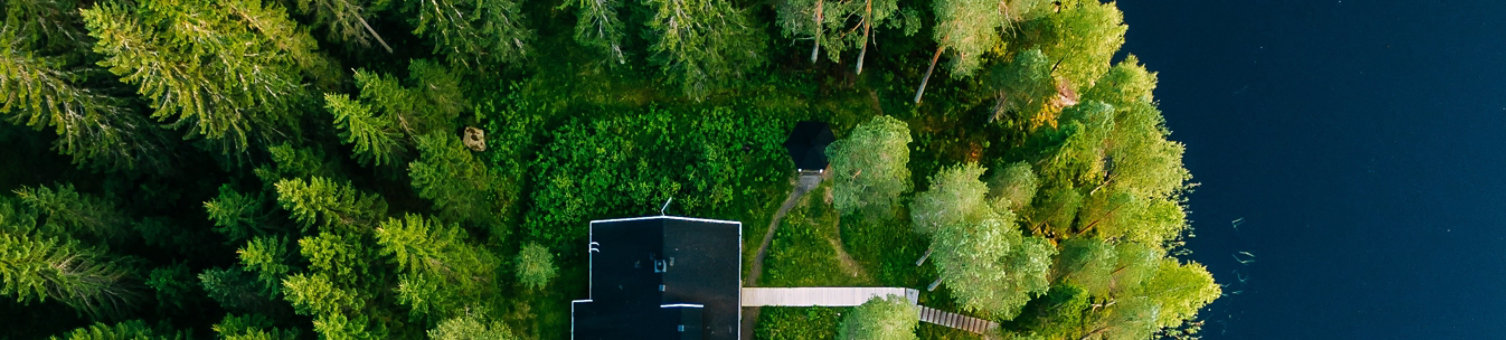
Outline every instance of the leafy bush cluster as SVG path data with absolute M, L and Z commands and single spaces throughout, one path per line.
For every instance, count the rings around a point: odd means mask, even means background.
M 701 216 L 717 216 L 733 202 L 754 197 L 754 188 L 785 179 L 786 174 L 769 165 L 786 163 L 782 147 L 786 126 L 793 125 L 777 116 L 758 112 L 749 107 L 719 107 L 677 110 L 649 106 L 636 114 L 613 115 L 604 119 L 570 119 L 544 137 L 548 142 L 539 147 L 536 160 L 530 164 L 528 177 L 534 185 L 523 224 L 528 236 L 558 243 L 583 237 L 588 220 L 613 216 L 654 214 L 667 200 L 674 198 L 671 209 L 678 214 Z

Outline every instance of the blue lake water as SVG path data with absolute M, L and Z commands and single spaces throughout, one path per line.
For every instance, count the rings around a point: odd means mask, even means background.
M 1502 338 L 1506 332 L 1506 1 L 1119 1 L 1130 28 L 1125 49 L 1161 75 L 1157 95 L 1175 139 L 1187 143 L 1186 164 L 1200 185 L 1191 196 L 1190 210 L 1197 236 L 1192 242 L 1193 258 L 1206 264 L 1230 294 L 1203 311 L 1206 339 L 1417 339 Z M 1240 250 L 1255 254 L 1255 262 L 1241 265 L 1232 255 Z M 1230 226 L 1236 218 L 1245 218 L 1237 230 Z

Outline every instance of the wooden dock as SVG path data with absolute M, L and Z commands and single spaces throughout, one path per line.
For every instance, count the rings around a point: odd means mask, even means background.
M 987 334 L 999 328 L 998 323 L 968 316 L 944 311 L 924 306 L 919 306 L 920 321 L 979 334 Z
M 809 307 L 813 306 L 836 307 L 848 307 L 857 306 L 873 298 L 894 295 L 903 297 L 912 304 L 916 304 L 918 300 L 918 290 L 905 288 L 873 287 L 797 287 L 783 288 L 761 287 L 743 287 L 742 292 L 742 307 L 772 306 L 789 307 Z

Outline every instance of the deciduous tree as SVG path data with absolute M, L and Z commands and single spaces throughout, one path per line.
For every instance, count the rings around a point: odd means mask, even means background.
M 847 137 L 829 145 L 827 151 L 833 173 L 833 204 L 838 210 L 849 214 L 865 209 L 887 209 L 897 202 L 899 195 L 911 189 L 910 172 L 908 168 L 910 135 L 906 122 L 887 116 L 878 116 L 854 128 Z
M 968 77 L 980 67 L 983 55 L 1002 42 L 1000 35 L 1002 29 L 1023 18 L 1041 9 L 1047 2 L 1042 0 L 1008 0 L 998 1 L 976 0 L 939 0 L 932 3 L 935 22 L 932 39 L 937 43 L 937 49 L 917 91 L 914 102 L 919 104 L 929 79 L 944 51 L 953 51 L 949 68 L 952 78 L 957 79 Z
M 882 298 L 875 297 L 858 306 L 844 317 L 838 329 L 838 339 L 891 340 L 907 340 L 916 339 L 915 329 L 919 324 L 919 310 L 902 296 L 890 295 Z
M 916 230 L 926 233 L 932 233 L 943 227 L 977 220 L 991 208 L 985 197 L 988 187 L 978 179 L 987 170 L 974 163 L 967 163 L 962 165 L 944 168 L 930 178 L 931 185 L 928 190 L 918 193 L 910 207 L 912 223 Z
M 824 47 L 830 60 L 839 61 L 842 53 L 850 49 L 860 49 L 856 62 L 856 73 L 861 73 L 868 46 L 872 40 L 873 27 L 901 30 L 905 36 L 913 35 L 919 29 L 918 14 L 908 10 L 901 10 L 896 0 L 789 0 L 776 6 L 777 22 L 784 36 L 796 39 L 809 39 L 813 41 L 811 61 L 815 62 Z
M 1030 49 L 1014 55 L 1012 60 L 992 66 L 987 83 L 996 91 L 996 100 L 990 122 L 997 121 L 1004 118 L 1007 113 L 1013 112 L 1015 117 L 1022 119 L 1030 119 L 1036 117 L 1045 107 L 1051 98 L 1057 95 L 1056 81 L 1051 75 L 1051 61 L 1038 49 Z
M 521 284 L 531 290 L 538 290 L 544 288 L 558 273 L 553 261 L 553 254 L 545 247 L 537 243 L 530 242 L 522 247 L 516 261 L 516 273 Z
M 1010 163 L 994 173 L 987 182 L 989 191 L 986 197 L 990 199 L 997 199 L 1006 200 L 1011 211 L 1021 211 L 1031 205 L 1035 198 L 1040 183 L 1030 165 L 1025 161 Z

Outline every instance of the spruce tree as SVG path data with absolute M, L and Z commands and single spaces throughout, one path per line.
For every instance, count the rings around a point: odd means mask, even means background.
M 499 227 L 497 219 L 501 212 L 502 197 L 499 197 L 496 174 L 489 169 L 463 146 L 458 138 L 452 135 L 439 133 L 419 136 L 417 140 L 420 158 L 409 164 L 409 174 L 413 186 L 420 196 L 433 202 L 433 207 L 444 220 L 454 222 L 465 221 L 486 223 L 488 227 Z
M 97 318 L 117 316 L 133 308 L 139 293 L 135 285 L 140 282 L 134 258 L 109 255 L 95 248 L 85 247 L 63 237 L 47 237 L 15 233 L 8 231 L 0 231 L 0 275 L 4 284 L 0 286 L 0 294 L 12 297 L 24 304 L 54 300 L 69 306 L 81 314 Z
M 394 51 L 366 19 L 376 18 L 375 13 L 381 12 L 390 6 L 390 1 L 352 0 L 297 0 L 296 7 L 299 12 L 313 16 L 313 26 L 319 27 L 326 32 L 327 40 L 341 42 L 363 48 L 369 47 L 373 41 L 379 44 L 388 54 Z
M 332 228 L 344 229 L 370 227 L 385 217 L 387 210 L 386 201 L 379 196 L 357 191 L 350 182 L 342 183 L 321 177 L 313 177 L 306 181 L 300 178 L 285 179 L 276 183 L 277 200 L 282 208 L 290 212 L 294 220 L 305 228 L 327 229 Z
M 527 54 L 529 46 L 535 38 L 535 33 L 527 27 L 518 2 L 501 0 L 497 1 L 479 0 L 433 0 L 408 2 L 407 11 L 412 14 L 410 24 L 414 27 L 413 33 L 434 42 L 434 53 L 447 56 L 446 61 L 453 66 L 481 71 L 492 70 L 496 65 L 514 63 L 522 60 Z
M 619 0 L 578 0 L 573 3 L 577 9 L 577 23 L 575 27 L 574 40 L 583 45 L 597 50 L 611 57 L 620 64 L 626 63 L 623 47 L 623 42 L 626 30 L 618 12 L 623 6 L 623 2 Z
M 650 42 L 650 61 L 658 66 L 671 83 L 678 85 L 686 96 L 698 100 L 703 99 L 719 88 L 762 65 L 766 58 L 763 54 L 764 42 L 745 10 L 735 7 L 732 2 L 711 0 L 650 0 L 645 2 L 653 14 L 646 24 L 645 35 Z
M 316 51 L 317 45 L 279 6 L 257 0 L 237 0 L 208 2 L 175 0 L 156 3 L 126 4 L 105 1 L 83 11 L 84 20 L 92 36 L 98 39 L 93 51 L 106 56 L 101 63 L 125 82 L 136 86 L 155 110 L 151 117 L 170 122 L 172 127 L 188 127 L 191 135 L 200 135 L 223 145 L 225 151 L 245 151 L 252 142 L 290 138 L 298 133 L 298 114 L 311 96 L 303 86 L 307 78 L 331 87 L 335 80 L 331 63 Z
M 46 42 L 28 42 L 26 34 L 55 37 L 64 42 L 69 35 L 78 34 L 75 39 L 85 39 L 81 32 L 72 33 L 68 26 L 72 22 L 56 22 L 41 24 L 49 20 L 65 20 L 72 17 L 52 18 L 32 16 L 31 20 L 39 25 L 33 29 L 12 29 L 9 23 L 0 28 L 0 100 L 0 119 L 39 130 L 50 128 L 58 137 L 54 142 L 54 149 L 59 153 L 70 157 L 75 165 L 107 170 L 154 170 L 165 165 L 166 142 L 153 124 L 143 115 L 132 107 L 127 99 L 110 95 L 103 89 L 85 86 L 93 69 L 74 65 L 77 57 L 45 55 L 29 46 L 46 44 Z M 33 1 L 12 1 L 8 6 L 24 7 Z M 18 13 L 6 20 L 29 21 Z M 63 10 L 43 8 L 44 12 Z M 33 5 L 45 6 L 43 2 L 39 1 Z M 65 27 L 48 29 L 60 25 Z
M 410 307 L 414 316 L 447 317 L 471 304 L 487 299 L 498 290 L 494 275 L 500 261 L 485 250 L 465 243 L 463 231 L 456 226 L 439 223 L 419 216 L 410 214 L 401 219 L 390 219 L 375 230 L 377 241 L 381 246 L 381 254 L 391 258 L 401 274 L 398 287 L 398 300 Z

